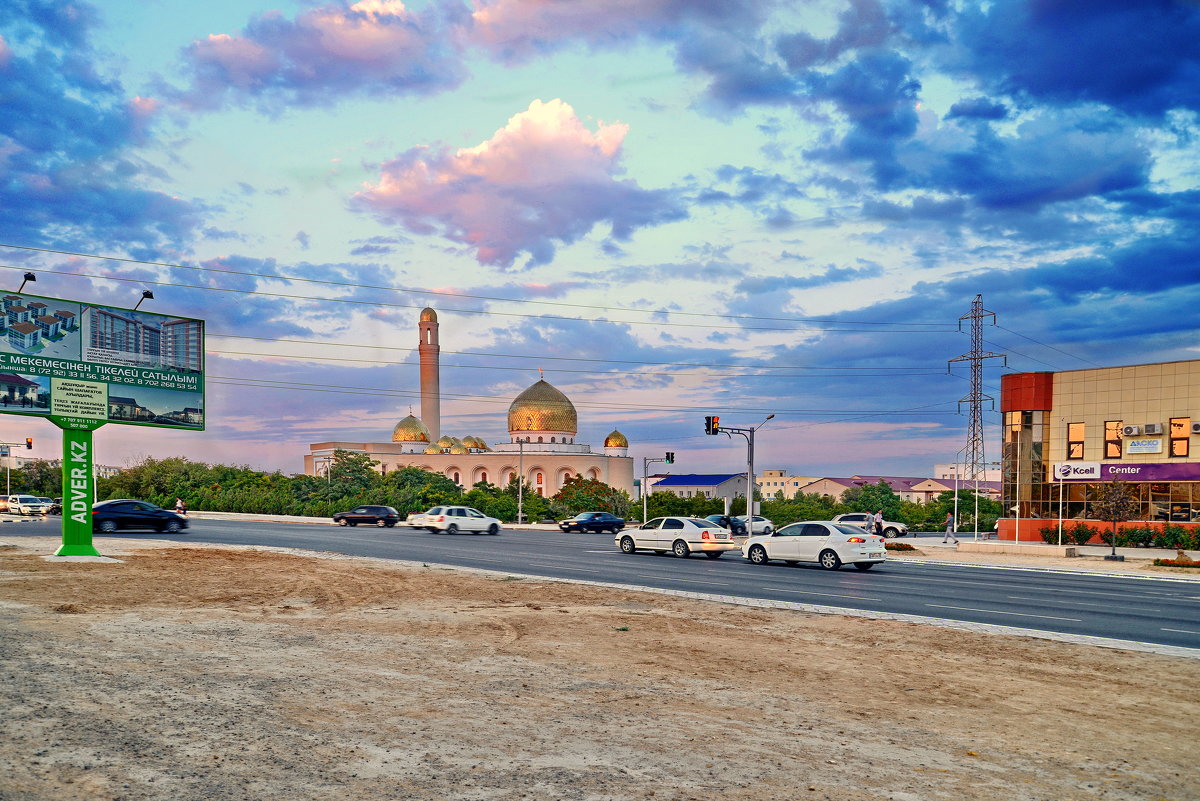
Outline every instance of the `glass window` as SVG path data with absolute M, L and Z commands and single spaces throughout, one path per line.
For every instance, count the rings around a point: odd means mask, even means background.
M 1069 423 L 1067 427 L 1067 443 L 1066 460 L 1082 460 L 1084 457 L 1084 444 L 1085 424 L 1081 422 Z
M 776 532 L 776 536 L 782 537 L 791 536 L 800 536 L 803 524 L 793 524 L 791 525 L 785 526 Z
M 683 521 L 675 518 L 669 518 L 664 521 L 662 528 L 665 529 L 680 529 L 684 528 Z
M 804 524 L 801 536 L 810 537 L 823 537 L 828 535 L 829 533 L 828 529 L 824 526 L 819 524 L 810 523 L 808 524 Z
M 1109 459 L 1120 459 L 1122 456 L 1122 429 L 1123 421 L 1105 421 L 1105 445 L 1104 458 Z
M 1189 453 L 1191 417 L 1180 417 L 1178 418 L 1170 418 L 1169 425 L 1169 449 L 1168 453 L 1170 457 L 1187 457 Z

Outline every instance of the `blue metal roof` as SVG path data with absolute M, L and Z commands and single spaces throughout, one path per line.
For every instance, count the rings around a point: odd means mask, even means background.
M 736 473 L 734 474 L 673 474 L 653 484 L 652 487 L 669 486 L 715 486 L 735 478 L 744 477 L 746 473 Z

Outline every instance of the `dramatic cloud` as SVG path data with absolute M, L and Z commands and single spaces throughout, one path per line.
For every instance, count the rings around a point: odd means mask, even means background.
M 556 100 L 546 103 L 534 101 L 525 112 L 517 114 L 489 140 L 477 146 L 456 151 L 415 149 L 384 165 L 380 181 L 355 195 L 354 206 L 375 214 L 381 220 L 402 225 L 417 234 L 440 233 L 475 250 L 478 262 L 509 268 L 521 253 L 528 253 L 530 266 L 547 263 L 553 258 L 556 243 L 571 244 L 599 224 L 608 223 L 616 240 L 627 239 L 635 229 L 685 216 L 670 193 L 642 189 L 633 181 L 620 179 L 620 151 L 628 127 L 621 124 L 601 124 L 595 134 L 586 128 L 568 104 Z
M 179 98 L 198 108 L 218 108 L 228 97 L 256 99 L 263 106 L 277 110 L 287 104 L 316 105 L 337 102 L 350 92 L 372 95 L 427 94 L 455 87 L 465 76 L 459 54 L 448 32 L 451 5 L 433 4 L 421 13 L 408 10 L 400 0 L 362 0 L 349 6 L 329 5 L 303 12 L 293 20 L 273 11 L 253 19 L 239 35 L 213 34 L 192 44 L 185 54 L 191 70 L 191 86 Z
M 87 42 L 87 27 L 93 15 L 87 6 L 17 2 L 4 4 L 0 17 L 4 45 L 0 55 L 0 191 L 0 238 L 9 241 L 65 244 L 89 247 L 154 247 L 186 241 L 199 223 L 198 209 L 183 199 L 142 188 L 147 168 L 131 154 L 131 146 L 142 140 L 158 106 L 152 98 L 125 98 L 119 83 L 100 77 L 90 59 L 94 55 Z

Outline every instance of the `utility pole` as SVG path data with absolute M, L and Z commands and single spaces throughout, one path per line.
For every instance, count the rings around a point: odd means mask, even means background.
M 659 458 L 643 457 L 643 472 L 641 490 L 642 490 L 643 510 L 642 521 L 643 525 L 647 521 L 648 513 L 648 497 L 647 486 L 648 464 L 654 462 L 674 463 L 674 452 L 667 452 L 663 458 Z
M 755 488 L 754 471 L 754 438 L 755 432 L 771 419 L 776 416 L 773 412 L 757 425 L 749 428 L 732 427 L 721 424 L 719 416 L 706 417 L 705 434 L 716 435 L 723 433 L 730 437 L 735 433 L 743 436 L 747 441 L 747 457 L 748 461 L 747 480 L 747 531 L 752 533 L 752 519 L 755 513 L 754 504 L 754 492 Z
M 518 505 L 517 522 L 519 524 L 524 522 L 523 509 L 523 485 L 524 481 L 523 458 L 523 451 L 524 441 L 518 438 L 519 452 L 518 485 Z
M 977 293 L 971 305 L 971 312 L 958 318 L 960 332 L 966 319 L 971 321 L 971 352 L 949 360 L 948 367 L 956 362 L 969 362 L 971 371 L 970 393 L 959 401 L 959 411 L 964 403 L 969 404 L 969 420 L 967 442 L 964 451 L 963 464 L 978 489 L 978 482 L 985 468 L 985 448 L 982 419 L 982 405 L 984 401 L 989 401 L 994 409 L 994 398 L 983 393 L 982 382 L 983 363 L 986 359 L 997 358 L 1006 359 L 1004 355 L 982 350 L 982 327 L 984 319 L 989 318 L 995 326 L 995 314 L 983 308 L 982 295 Z

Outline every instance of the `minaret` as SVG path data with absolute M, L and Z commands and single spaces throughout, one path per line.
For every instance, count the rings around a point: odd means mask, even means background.
M 440 352 L 437 316 L 433 308 L 424 308 L 419 317 L 419 347 L 421 406 L 421 421 L 429 431 L 430 442 L 436 442 L 440 436 L 440 383 L 439 362 Z

